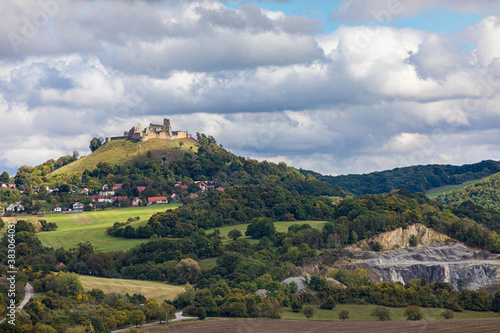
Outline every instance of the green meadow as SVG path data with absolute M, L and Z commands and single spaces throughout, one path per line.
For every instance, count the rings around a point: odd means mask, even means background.
M 310 225 L 314 228 L 321 230 L 326 221 L 282 221 L 278 222 L 275 222 L 276 231 L 279 232 L 287 231 L 289 227 L 295 224 L 306 224 Z M 226 226 L 218 228 L 220 232 L 220 236 L 223 237 L 222 242 L 227 243 L 232 240 L 228 238 L 228 234 L 231 230 L 235 229 L 240 231 L 243 235 L 240 239 L 247 239 L 251 241 L 256 241 L 247 236 L 245 236 L 245 232 L 249 224 L 240 224 L 238 225 Z M 212 233 L 215 229 L 207 230 L 207 234 Z
M 79 243 L 90 242 L 99 251 L 107 252 L 119 250 L 128 250 L 136 245 L 147 241 L 147 239 L 128 239 L 111 237 L 106 234 L 106 229 L 111 226 L 116 222 L 126 222 L 128 218 L 140 217 L 139 221 L 129 224 L 134 227 L 144 226 L 148 221 L 151 215 L 159 212 L 163 212 L 169 209 L 175 209 L 182 205 L 174 202 L 174 204 L 161 204 L 143 207 L 137 207 L 116 209 L 99 211 L 89 211 L 81 213 L 60 213 L 46 214 L 43 218 L 50 222 L 56 223 L 58 227 L 55 231 L 43 232 L 37 234 L 43 245 L 49 247 L 70 249 L 76 247 Z

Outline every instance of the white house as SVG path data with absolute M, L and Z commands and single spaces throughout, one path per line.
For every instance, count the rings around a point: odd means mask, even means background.
M 84 205 L 84 204 L 79 201 L 78 201 L 73 204 L 73 210 L 76 211 L 83 211 Z
M 62 212 L 62 211 L 61 207 L 58 207 L 54 208 L 53 212 Z
M 7 207 L 6 211 L 14 212 L 18 212 L 26 210 L 25 209 L 25 207 L 19 202 L 15 203 L 17 204 L 12 204 Z

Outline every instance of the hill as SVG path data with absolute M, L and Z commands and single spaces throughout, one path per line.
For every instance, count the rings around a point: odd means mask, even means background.
M 302 174 L 311 175 L 320 180 L 348 191 L 356 195 L 389 193 L 394 190 L 406 189 L 413 193 L 420 192 L 425 192 L 430 189 L 448 185 L 456 185 L 461 184 L 467 181 L 480 179 L 495 173 L 500 172 L 500 163 L 492 160 L 488 160 L 477 163 L 459 166 L 447 165 L 437 165 L 415 166 L 394 169 L 366 174 L 356 175 L 356 174 L 337 176 L 325 176 L 313 171 L 305 170 L 301 170 Z
M 142 162 L 146 161 L 151 162 L 156 162 L 161 165 L 166 162 L 182 160 L 185 151 L 197 152 L 198 148 L 198 142 L 191 138 L 184 138 L 173 140 L 152 139 L 144 142 L 137 140 L 129 140 L 125 139 L 119 140 L 114 140 L 103 145 L 89 155 L 81 158 L 56 170 L 51 173 L 53 175 L 65 173 L 81 173 L 86 170 L 92 171 L 96 167 L 98 163 L 106 162 L 112 165 L 125 166 L 129 166 L 138 161 Z M 162 158 L 165 157 L 165 162 Z
M 436 199 L 446 205 L 453 207 L 459 207 L 463 202 L 470 201 L 477 205 L 480 205 L 486 208 L 491 209 L 500 210 L 500 172 L 493 175 L 473 184 L 460 189 L 455 190 L 450 193 L 446 193 L 438 196 Z

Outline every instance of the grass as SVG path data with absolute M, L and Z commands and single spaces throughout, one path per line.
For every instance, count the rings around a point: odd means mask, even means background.
M 321 230 L 323 226 L 326 222 L 324 221 L 282 221 L 280 222 L 275 222 L 276 231 L 279 232 L 287 231 L 290 226 L 296 224 L 308 224 L 317 229 Z M 231 241 L 228 237 L 229 232 L 234 229 L 239 230 L 243 235 L 240 239 L 247 239 L 252 242 L 256 242 L 259 240 L 254 240 L 247 236 L 244 236 L 246 230 L 249 224 L 240 224 L 236 225 L 221 227 L 215 229 L 219 229 L 221 237 L 225 237 L 222 240 L 223 243 L 227 243 Z M 207 233 L 212 233 L 214 229 L 209 229 L 211 230 L 207 230 Z
M 370 314 L 377 305 L 337 304 L 333 310 L 325 310 L 316 305 L 312 306 L 315 312 L 313 318 L 310 320 L 329 321 L 341 321 L 338 317 L 339 312 L 343 310 L 349 311 L 349 319 L 345 321 L 374 321 L 377 319 Z M 463 312 L 454 312 L 454 319 L 485 318 L 499 318 L 499 313 L 487 312 L 465 311 Z M 446 309 L 437 308 L 421 308 L 425 320 L 434 320 L 443 319 L 440 314 Z M 308 320 L 301 311 L 298 313 L 292 312 L 290 308 L 284 308 L 282 314 L 282 319 L 297 320 Z M 394 308 L 386 307 L 390 310 L 391 320 L 396 321 L 404 321 L 407 319 L 404 315 L 405 308 Z
M 69 214 L 61 213 L 47 214 L 43 218 L 50 222 L 55 222 L 59 228 L 54 231 L 38 233 L 38 237 L 44 246 L 58 248 L 62 247 L 66 249 L 72 248 L 81 243 L 88 241 L 100 251 L 107 252 L 119 250 L 128 250 L 136 245 L 147 241 L 147 239 L 128 239 L 112 237 L 106 234 L 106 229 L 111 226 L 116 222 L 126 222 L 129 217 L 140 217 L 139 221 L 131 223 L 132 226 L 136 227 L 145 225 L 149 219 L 150 215 L 179 207 L 181 204 L 176 203 L 174 204 L 162 204 L 145 207 L 141 207 L 125 208 L 92 212 L 75 213 Z
M 93 277 L 91 276 L 86 276 L 80 275 L 80 281 L 84 289 L 87 291 L 96 288 L 103 290 L 106 293 L 115 292 L 124 295 L 128 292 L 130 296 L 136 293 L 144 295 L 147 299 L 152 298 L 160 302 L 164 300 L 172 300 L 180 293 L 184 290 L 184 286 L 171 285 L 159 282 L 155 282 L 138 280 L 117 279 Z
M 490 176 L 479 179 L 473 180 L 472 180 L 456 185 L 451 185 L 443 186 L 431 189 L 424 193 L 431 199 L 436 199 L 439 195 L 451 193 L 455 190 L 463 189 L 464 188 L 468 186 L 472 185 L 489 177 Z
M 52 172 L 51 175 L 55 175 L 65 173 L 80 173 L 86 170 L 93 170 L 99 162 L 107 162 L 113 165 L 117 165 L 124 166 L 131 165 L 136 161 L 157 161 L 161 166 L 162 159 L 165 155 L 167 161 L 181 160 L 187 151 L 197 152 L 198 146 L 194 139 L 184 138 L 186 139 L 169 140 L 153 139 L 143 142 L 136 140 L 115 140 L 105 144 L 89 155 L 83 157 L 74 162 Z M 179 143 L 180 141 L 185 142 L 179 150 Z M 151 157 L 147 157 L 149 151 L 151 151 Z

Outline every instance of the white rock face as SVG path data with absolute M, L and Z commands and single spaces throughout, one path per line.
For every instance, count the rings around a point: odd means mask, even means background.
M 381 277 L 381 281 L 398 281 L 406 283 L 413 279 L 425 279 L 428 283 L 440 281 L 451 283 L 456 287 L 459 280 L 463 281 L 465 288 L 475 290 L 496 283 L 500 283 L 500 260 L 498 256 L 479 250 L 471 250 L 461 244 L 449 245 L 437 244 L 431 244 L 418 248 L 408 248 L 378 253 L 370 251 L 352 251 L 355 257 L 359 258 L 359 262 L 368 263 Z

